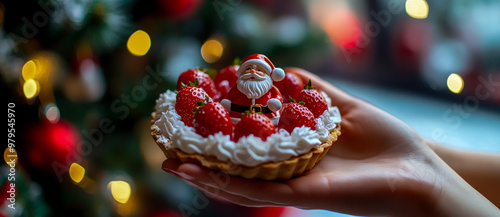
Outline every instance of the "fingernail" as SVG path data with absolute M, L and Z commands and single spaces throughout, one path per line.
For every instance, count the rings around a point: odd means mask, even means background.
M 172 173 L 173 170 L 170 169 L 165 167 L 162 167 L 162 168 L 165 172 Z
M 189 180 L 193 180 L 194 178 L 183 172 L 177 172 L 177 171 L 166 168 L 163 168 L 163 170 L 179 178 Z
M 173 174 L 180 178 L 187 180 L 192 180 L 195 179 L 191 176 L 183 172 L 181 172 L 173 171 Z

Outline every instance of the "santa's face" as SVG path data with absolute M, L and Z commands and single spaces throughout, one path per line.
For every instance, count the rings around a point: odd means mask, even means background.
M 245 94 L 248 98 L 252 98 L 257 99 L 266 93 L 272 88 L 273 82 L 270 76 L 264 72 L 265 68 L 257 64 L 255 65 L 251 65 L 247 66 L 244 72 L 240 76 L 237 80 L 237 87 L 239 91 Z

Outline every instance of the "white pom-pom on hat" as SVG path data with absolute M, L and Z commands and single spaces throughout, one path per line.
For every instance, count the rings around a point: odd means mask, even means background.
M 271 76 L 272 80 L 275 81 L 280 81 L 284 79 L 285 77 L 285 73 L 283 69 L 279 68 L 276 68 L 272 71 Z

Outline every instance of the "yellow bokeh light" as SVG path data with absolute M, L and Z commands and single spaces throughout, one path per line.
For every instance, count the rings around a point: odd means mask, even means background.
M 22 76 L 24 80 L 27 80 L 35 78 L 36 74 L 37 71 L 35 62 L 32 60 L 28 60 L 24 65 L 22 69 Z
M 129 184 L 127 182 L 123 181 L 111 181 L 108 185 L 111 191 L 111 193 L 113 197 L 117 202 L 125 204 L 129 199 L 131 194 L 131 188 Z
M 407 14 L 411 17 L 417 19 L 423 19 L 427 18 L 429 10 L 428 3 L 424 0 L 407 0 L 405 6 Z
M 16 150 L 12 147 L 7 147 L 4 152 L 4 159 L 7 164 L 7 165 L 11 166 L 15 166 L 17 163 L 18 159 Z
M 31 79 L 30 79 L 26 81 L 23 86 L 23 90 L 26 98 L 29 99 L 33 98 L 34 97 L 38 94 L 39 90 L 39 86 L 37 82 L 35 80 Z
M 223 48 L 222 44 L 218 41 L 213 39 L 209 39 L 211 40 L 208 40 L 202 45 L 201 50 L 201 54 L 203 59 L 208 63 L 213 63 L 219 60 L 221 57 L 223 53 Z
M 138 30 L 132 34 L 129 38 L 127 43 L 127 47 L 130 53 L 136 56 L 142 56 L 146 54 L 149 50 L 151 46 L 151 40 L 149 36 L 145 31 L 141 30 Z
M 461 92 L 462 91 L 464 86 L 464 82 L 461 76 L 457 74 L 453 73 L 451 74 L 450 74 L 447 80 L 447 85 L 450 91 L 457 94 Z
M 80 183 L 84 177 L 85 175 L 85 169 L 80 165 L 76 163 L 72 163 L 69 169 L 69 174 L 72 180 L 76 183 Z

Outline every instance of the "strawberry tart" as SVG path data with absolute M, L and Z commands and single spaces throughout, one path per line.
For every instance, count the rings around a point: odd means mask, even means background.
M 272 180 L 285 180 L 298 176 L 311 169 L 321 160 L 340 135 L 340 113 L 337 107 L 331 105 L 332 100 L 323 92 L 313 87 L 310 80 L 306 86 L 291 72 L 286 73 L 280 68 L 276 68 L 266 56 L 261 54 L 255 54 L 245 58 L 242 62 L 222 69 L 213 79 L 201 68 L 187 70 L 179 76 L 176 92 L 168 90 L 157 99 L 151 127 L 151 134 L 167 158 L 174 158 L 184 162 L 195 163 L 214 170 L 251 179 Z

